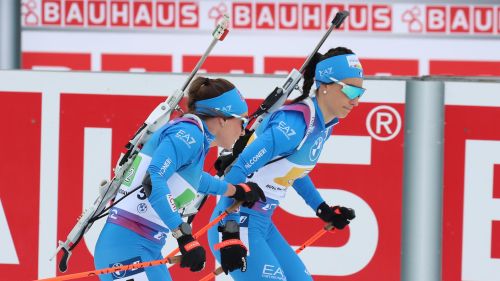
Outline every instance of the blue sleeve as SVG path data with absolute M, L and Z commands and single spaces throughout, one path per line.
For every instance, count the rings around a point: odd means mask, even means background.
M 297 192 L 305 201 L 307 205 L 308 205 L 316 212 L 318 207 L 324 200 L 315 187 L 309 175 L 295 180 L 292 186 Z
M 189 163 L 190 159 L 195 158 L 202 148 L 203 135 L 196 125 L 183 122 L 166 129 L 162 134 L 159 141 L 160 142 L 153 154 L 151 162 L 148 168 L 151 177 L 152 187 L 152 192 L 148 199 L 154 209 L 165 224 L 170 229 L 175 229 L 183 222 L 173 201 L 170 189 L 167 184 L 167 180 L 178 170 L 184 165 Z
M 223 195 L 227 190 L 228 183 L 225 181 L 214 177 L 206 172 L 203 172 L 201 177 L 200 184 L 198 190 L 198 192 L 206 194 L 219 195 Z
M 270 119 L 261 126 L 265 126 L 256 139 L 247 146 L 239 156 L 236 162 L 229 172 L 225 177 L 226 181 L 233 184 L 237 184 L 246 181 L 247 176 L 262 167 L 277 156 L 284 155 L 293 152 L 303 139 L 306 131 L 306 124 L 302 113 L 294 111 L 277 111 L 269 117 Z M 225 204 L 220 207 L 227 208 L 235 201 L 229 198 L 222 200 L 219 204 Z M 231 220 L 239 221 L 239 213 L 228 214 L 224 221 Z
M 305 134 L 306 126 L 303 115 L 299 112 L 293 111 L 278 111 L 270 117 L 270 120 L 264 125 L 265 127 L 255 140 L 248 145 L 239 156 L 235 164 L 225 177 L 226 181 L 233 184 L 245 182 L 247 176 L 262 167 L 276 156 L 283 155 L 293 152 L 302 140 Z

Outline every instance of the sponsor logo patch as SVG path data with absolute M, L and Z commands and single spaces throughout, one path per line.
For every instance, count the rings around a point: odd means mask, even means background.
M 331 67 L 329 67 L 323 70 L 319 70 L 319 75 L 321 76 L 325 76 L 330 77 L 333 72 L 333 68 Z
M 257 154 L 250 159 L 246 164 L 245 162 L 245 168 L 249 169 L 250 168 L 267 152 L 266 148 L 262 148 L 261 150 L 257 152 Z
M 221 111 L 224 112 L 231 112 L 232 106 L 233 105 L 227 105 L 221 108 L 216 108 L 216 109 Z
M 166 171 L 169 167 L 171 165 L 172 161 L 170 158 L 167 158 L 164 162 L 158 174 L 161 176 L 163 176 L 164 175 Z
M 115 280 L 125 278 L 139 273 L 144 272 L 144 268 L 136 268 L 138 269 L 133 269 L 113 272 L 112 275 L 113 280 Z M 110 264 L 110 267 L 119 267 L 124 265 L 128 265 L 135 264 L 143 262 L 142 261 L 140 257 L 135 257 L 130 259 Z
M 280 121 L 278 125 L 278 129 L 288 138 L 286 139 L 290 139 L 291 136 L 296 135 L 296 131 L 285 123 L 286 122 Z
M 281 268 L 277 266 L 268 264 L 264 264 L 261 277 L 262 276 L 264 278 L 274 280 L 280 280 L 285 281 L 287 280 Z
M 362 66 L 358 58 L 354 55 L 348 55 L 346 57 L 349 67 L 356 68 L 362 70 Z
M 191 147 L 191 145 L 196 143 L 195 139 L 194 138 L 190 136 L 190 134 L 185 132 L 185 131 L 181 129 L 181 130 L 178 131 L 175 136 L 181 140 L 189 147 Z
M 167 194 L 167 196 L 166 194 L 167 200 L 172 211 L 175 212 L 177 211 L 177 209 L 174 198 L 171 194 Z
M 137 209 L 138 213 L 143 213 L 147 212 L 148 208 L 147 204 L 145 203 L 140 203 L 139 205 L 138 203 Z
M 310 161 L 316 161 L 319 157 L 321 153 L 321 150 L 323 142 L 323 137 L 318 137 L 315 141 L 313 145 L 311 147 L 309 155 Z

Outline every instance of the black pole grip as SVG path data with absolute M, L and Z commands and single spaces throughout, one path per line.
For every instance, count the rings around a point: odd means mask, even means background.
M 66 271 L 68 267 L 68 261 L 69 257 L 71 254 L 66 248 L 62 248 L 63 252 L 63 255 L 61 259 L 59 264 L 59 268 L 60 272 L 66 272 Z
M 345 19 L 349 16 L 349 12 L 347 11 L 338 11 L 331 23 L 337 29 L 341 26 Z

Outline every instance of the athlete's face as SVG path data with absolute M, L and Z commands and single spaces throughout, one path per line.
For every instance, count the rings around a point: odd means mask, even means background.
M 342 90 L 342 85 L 335 83 L 330 84 L 324 84 L 319 90 L 317 94 L 323 96 L 320 98 L 324 98 L 325 102 L 324 103 L 329 113 L 335 117 L 340 118 L 345 118 L 351 111 L 354 107 L 358 106 L 359 100 L 359 96 L 351 100 Z M 363 80 L 360 78 L 349 78 L 341 81 L 346 84 L 358 87 L 362 87 Z
M 219 132 L 216 137 L 216 141 L 219 146 L 225 149 L 231 149 L 234 144 L 238 138 L 244 134 L 244 129 L 243 127 L 244 121 L 238 118 L 230 118 L 225 120 L 220 131 Z

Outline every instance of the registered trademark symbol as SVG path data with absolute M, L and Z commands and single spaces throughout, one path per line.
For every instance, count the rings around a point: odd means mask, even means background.
M 380 141 L 387 141 L 392 139 L 397 136 L 401 129 L 402 123 L 401 118 L 399 114 L 393 107 L 383 105 L 374 108 L 370 111 L 366 119 L 366 127 L 371 137 Z

